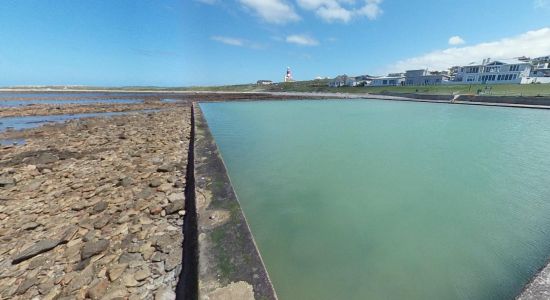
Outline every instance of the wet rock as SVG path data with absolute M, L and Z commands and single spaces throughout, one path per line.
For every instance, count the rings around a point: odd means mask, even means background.
M 108 248 L 109 244 L 109 240 L 99 240 L 97 241 L 90 241 L 86 242 L 82 248 L 81 253 L 81 259 L 84 260 L 88 258 L 98 254 L 104 251 Z

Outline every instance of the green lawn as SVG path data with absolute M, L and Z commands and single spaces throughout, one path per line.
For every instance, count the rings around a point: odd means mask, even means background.
M 199 87 L 185 88 L 185 90 L 208 91 L 228 91 L 239 92 L 250 91 L 293 92 L 323 92 L 346 93 L 382 93 L 386 92 L 397 93 L 408 93 L 431 94 L 447 95 L 454 94 L 478 94 L 479 90 L 481 94 L 503 96 L 507 95 L 514 96 L 550 96 L 550 84 L 530 84 L 522 85 L 518 84 L 492 85 L 482 85 L 478 84 L 472 85 L 448 85 L 426 86 L 409 86 L 387 87 L 350 87 L 328 88 L 328 80 L 315 80 L 313 81 L 300 81 L 289 83 L 281 83 L 265 86 L 260 86 L 253 84 L 206 87 Z

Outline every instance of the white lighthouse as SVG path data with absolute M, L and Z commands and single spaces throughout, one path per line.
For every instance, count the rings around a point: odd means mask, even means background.
M 290 67 L 287 67 L 287 69 L 286 74 L 284 78 L 284 82 L 290 82 L 294 81 Z

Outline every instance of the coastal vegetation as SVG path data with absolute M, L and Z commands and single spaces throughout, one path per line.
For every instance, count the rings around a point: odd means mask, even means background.
M 276 83 L 269 85 L 258 85 L 255 83 L 245 84 L 210 86 L 172 87 L 140 86 L 136 87 L 132 86 L 114 87 L 86 86 L 44 86 L 38 87 L 34 86 L 24 87 L 8 87 L 3 89 L 10 90 L 16 89 L 19 91 L 31 90 L 52 91 L 67 90 L 74 91 L 126 91 L 131 92 L 150 91 L 167 92 L 190 91 L 233 92 L 311 92 L 334 93 L 369 93 L 373 94 L 396 93 L 410 93 L 434 95 L 451 95 L 455 94 L 472 95 L 513 96 L 535 96 L 550 97 L 550 84 L 499 84 L 443 85 L 413 86 L 382 86 L 376 87 L 372 86 L 344 87 L 333 88 L 328 86 L 329 79 L 317 79 L 319 80 L 300 81 Z

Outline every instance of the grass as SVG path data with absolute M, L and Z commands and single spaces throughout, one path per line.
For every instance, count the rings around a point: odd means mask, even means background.
M 209 87 L 196 87 L 186 88 L 183 90 L 200 91 L 256 92 L 311 92 L 344 93 L 371 93 L 375 94 L 392 93 L 407 93 L 430 94 L 440 95 L 463 94 L 482 94 L 500 96 L 550 96 L 550 84 L 510 84 L 488 85 L 477 84 L 467 85 L 446 85 L 424 86 L 406 86 L 384 87 L 348 87 L 332 88 L 328 87 L 328 80 L 314 80 L 312 81 L 300 81 L 288 83 L 279 83 L 263 86 L 259 86 L 255 84 L 232 85 Z
M 174 87 L 139 86 L 115 87 L 93 87 L 81 86 L 69 87 L 74 90 L 105 90 L 146 91 L 214 91 L 237 92 L 314 92 L 337 93 L 371 93 L 375 94 L 392 93 L 411 93 L 440 95 L 463 94 L 482 94 L 498 96 L 545 96 L 550 97 L 550 84 L 510 84 L 488 85 L 477 84 L 467 85 L 447 85 L 425 86 L 406 86 L 384 87 L 348 87 L 332 88 L 328 87 L 328 79 L 321 80 L 301 81 L 286 83 L 277 83 L 270 85 L 247 84 L 216 86 Z M 62 86 L 49 86 L 40 88 L 44 89 L 62 89 Z

